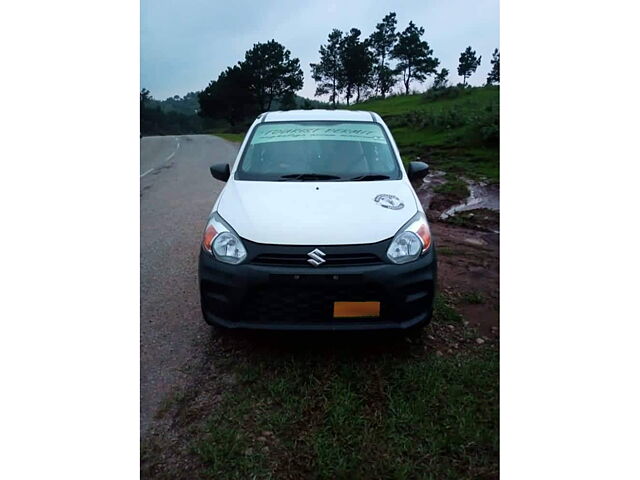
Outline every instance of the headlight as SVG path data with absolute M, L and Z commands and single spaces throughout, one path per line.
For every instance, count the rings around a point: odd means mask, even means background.
M 429 227 L 424 212 L 419 212 L 408 222 L 403 226 L 395 236 L 387 251 L 387 256 L 393 263 L 402 264 L 416 260 L 422 254 L 427 251 L 431 244 L 431 237 Z
M 247 256 L 246 250 L 240 239 L 236 234 L 217 213 L 213 213 L 206 226 L 203 235 L 202 248 L 210 254 L 214 255 L 216 259 L 224 263 L 235 264 L 241 263 Z

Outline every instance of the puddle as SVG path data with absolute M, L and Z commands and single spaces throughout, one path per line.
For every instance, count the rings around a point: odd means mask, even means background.
M 436 187 L 446 183 L 445 172 L 439 171 L 434 171 L 423 179 L 423 181 L 414 186 L 425 211 L 430 212 L 434 219 L 443 220 L 449 219 L 459 213 L 474 210 L 489 210 L 499 212 L 499 185 L 476 181 L 461 177 L 466 184 L 469 190 L 469 195 L 464 201 L 448 207 L 443 212 L 435 205 L 442 203 L 439 198 L 434 201 L 437 195 L 434 191 Z M 486 228 L 487 215 L 479 217 L 480 224 L 484 223 Z M 473 218 L 475 212 L 467 214 L 469 218 Z M 497 232 L 499 231 L 489 227 L 489 231 Z
M 426 212 L 429 208 L 431 202 L 435 195 L 434 188 L 445 183 L 446 183 L 445 176 L 445 172 L 441 171 L 434 171 L 425 177 L 418 187 L 417 185 L 416 191 Z
M 453 206 L 441 213 L 440 219 L 444 220 L 460 212 L 477 209 L 485 209 L 499 211 L 499 187 L 496 185 L 489 185 L 483 182 L 477 182 L 462 178 L 469 188 L 470 194 L 468 198 L 463 202 Z

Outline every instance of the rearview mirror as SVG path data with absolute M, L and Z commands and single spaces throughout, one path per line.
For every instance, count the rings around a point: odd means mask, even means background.
M 210 166 L 210 171 L 213 177 L 221 181 L 225 182 L 229 179 L 230 175 L 230 169 L 229 164 L 218 164 Z
M 419 161 L 410 161 L 407 173 L 410 179 L 417 179 L 425 177 L 429 172 L 429 167 L 426 163 Z

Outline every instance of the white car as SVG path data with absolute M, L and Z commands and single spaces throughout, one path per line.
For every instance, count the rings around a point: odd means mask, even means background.
M 390 131 L 377 113 L 326 109 L 262 113 L 250 127 L 233 166 L 218 164 L 211 167 L 212 176 L 227 183 L 214 205 L 204 231 L 199 260 L 199 281 L 203 316 L 209 324 L 231 328 L 300 330 L 418 329 L 431 320 L 436 278 L 436 254 L 427 219 L 409 179 L 427 175 L 428 166 L 421 162 L 410 162 L 406 171 Z

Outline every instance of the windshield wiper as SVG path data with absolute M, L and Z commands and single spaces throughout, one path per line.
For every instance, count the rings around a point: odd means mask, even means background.
M 302 180 L 302 181 L 307 180 L 334 180 L 342 178 L 334 175 L 323 174 L 307 173 L 300 173 L 298 174 L 290 174 L 281 176 L 280 178 L 285 180 L 289 179 Z
M 381 180 L 385 180 L 391 178 L 387 175 L 379 174 L 370 174 L 368 175 L 364 175 L 351 178 L 350 178 L 346 181 L 368 181 Z

